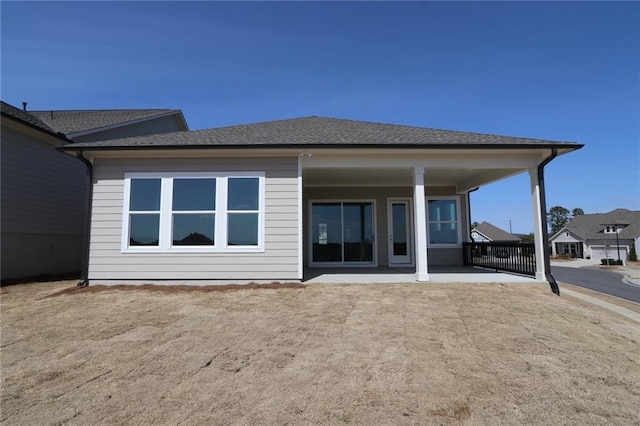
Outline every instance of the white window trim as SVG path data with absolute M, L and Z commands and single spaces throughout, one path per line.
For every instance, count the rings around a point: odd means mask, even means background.
M 428 247 L 437 248 L 462 248 L 462 227 L 460 207 L 460 197 L 454 196 L 425 196 L 426 212 L 426 223 L 427 239 Z M 429 201 L 433 200 L 453 200 L 456 204 L 456 209 L 457 239 L 458 243 L 452 244 L 439 244 L 430 242 L 429 227 L 430 223 L 429 214 Z
M 137 172 L 125 173 L 124 182 L 121 252 L 126 253 L 251 253 L 265 252 L 265 172 L 245 171 L 247 172 L 160 172 L 156 173 L 146 172 Z M 216 178 L 216 197 L 214 246 L 172 246 L 171 238 L 173 178 Z M 228 178 L 259 178 L 258 241 L 257 246 L 228 246 L 228 221 L 227 198 Z M 161 179 L 160 216 L 159 246 L 129 246 L 130 191 L 131 179 Z M 231 211 L 235 213 L 240 213 L 243 211 Z
M 307 243 L 308 251 L 308 263 L 310 267 L 327 267 L 331 268 L 362 267 L 378 267 L 377 238 L 377 208 L 375 199 L 314 199 L 308 201 L 308 239 Z M 344 262 L 317 262 L 313 261 L 313 220 L 312 207 L 314 203 L 359 203 L 359 202 L 372 204 L 373 250 L 373 262 Z

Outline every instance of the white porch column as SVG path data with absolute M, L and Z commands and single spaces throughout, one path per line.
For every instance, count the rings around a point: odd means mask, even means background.
M 536 270 L 535 279 L 541 281 L 545 281 L 544 246 L 546 243 L 543 238 L 543 229 L 542 231 L 543 221 L 541 215 L 541 198 L 540 189 L 538 181 L 538 174 L 536 168 L 529 168 L 530 179 L 534 229 L 533 231 L 534 237 L 536 264 Z
M 429 281 L 427 257 L 427 242 L 426 219 L 425 193 L 424 186 L 424 167 L 415 166 L 414 169 L 414 202 L 415 234 L 416 274 L 417 281 Z

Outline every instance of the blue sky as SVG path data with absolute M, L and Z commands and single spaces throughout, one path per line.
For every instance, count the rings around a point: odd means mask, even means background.
M 314 115 L 585 143 L 583 150 L 555 159 L 547 168 L 547 206 L 582 207 L 586 213 L 604 212 L 621 207 L 640 211 L 640 3 L 636 2 L 424 2 L 354 3 L 92 2 L 1 2 L 1 98 L 17 107 L 25 100 L 33 109 L 182 108 L 191 129 Z M 490 222 L 502 228 L 524 233 L 533 230 L 528 174 L 483 187 L 472 195 L 473 220 Z

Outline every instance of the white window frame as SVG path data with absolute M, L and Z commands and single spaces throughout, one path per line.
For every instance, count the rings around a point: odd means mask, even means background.
M 121 253 L 209 253 L 222 252 L 226 253 L 265 252 L 265 172 L 245 171 L 247 172 L 160 172 L 156 173 L 136 172 L 125 173 L 124 180 L 123 208 L 121 246 Z M 214 238 L 214 246 L 172 246 L 172 214 L 173 178 L 216 178 L 216 192 Z M 228 245 L 228 212 L 227 208 L 228 178 L 257 178 L 259 182 L 258 229 L 258 244 L 249 246 Z M 131 179 L 161 179 L 160 214 L 159 246 L 129 246 L 130 198 Z M 237 213 L 242 211 L 231 211 Z
M 428 247 L 437 248 L 462 248 L 462 227 L 460 205 L 460 198 L 455 196 L 425 196 L 426 223 L 427 239 Z M 450 200 L 455 202 L 456 204 L 457 243 L 453 244 L 448 243 L 444 244 L 432 243 L 430 241 L 430 226 L 431 221 L 429 217 L 429 201 L 434 201 L 437 200 Z M 446 224 L 451 222 L 442 222 Z

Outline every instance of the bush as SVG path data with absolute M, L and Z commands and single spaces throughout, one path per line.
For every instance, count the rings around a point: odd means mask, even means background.
M 623 265 L 623 264 L 622 260 L 612 259 L 601 259 L 601 264 L 604 265 Z
M 636 251 L 635 246 L 635 244 L 632 244 L 629 252 L 628 259 L 630 261 L 636 261 L 638 260 Z

